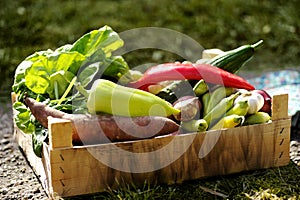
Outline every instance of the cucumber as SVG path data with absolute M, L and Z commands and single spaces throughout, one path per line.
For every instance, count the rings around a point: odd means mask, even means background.
M 235 49 L 222 53 L 219 55 L 209 60 L 209 61 L 206 63 L 225 70 L 232 73 L 235 73 L 253 56 L 255 51 L 258 47 L 262 45 L 263 41 L 264 40 L 261 40 L 256 43 L 251 45 L 250 44 L 241 46 Z

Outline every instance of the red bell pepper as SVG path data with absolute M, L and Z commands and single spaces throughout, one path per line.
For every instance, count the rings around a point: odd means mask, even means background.
M 148 86 L 158 83 L 162 81 L 171 80 L 186 80 L 184 79 L 193 80 L 199 80 L 204 79 L 208 83 L 223 85 L 227 87 L 240 88 L 240 89 L 253 90 L 255 89 L 254 86 L 249 83 L 241 77 L 231 73 L 219 68 L 212 66 L 208 64 L 176 63 L 164 63 L 166 64 L 161 64 L 150 68 L 144 73 L 143 77 L 138 80 L 130 83 L 126 86 L 147 90 Z

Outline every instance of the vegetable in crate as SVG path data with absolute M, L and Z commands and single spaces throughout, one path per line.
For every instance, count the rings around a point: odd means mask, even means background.
M 208 126 L 207 122 L 203 119 L 192 119 L 194 120 L 186 121 L 181 122 L 180 127 L 181 129 L 180 130 L 184 132 L 203 132 L 207 130 Z
M 72 122 L 73 130 L 73 143 L 80 143 L 89 144 L 104 143 L 114 141 L 122 141 L 149 138 L 156 136 L 169 134 L 179 130 L 179 125 L 170 119 L 164 117 L 154 116 L 146 116 L 130 118 L 131 117 L 114 116 L 106 114 L 97 115 L 83 114 L 68 114 L 50 107 L 43 103 L 38 102 L 31 98 L 26 98 L 25 102 L 35 117 L 44 127 L 48 127 L 48 117 L 52 117 L 70 120 Z
M 211 95 L 208 91 L 207 93 L 203 94 L 202 97 L 202 109 L 203 107 L 202 112 L 202 116 L 206 116 L 208 112 L 208 110 L 207 110 Z
M 232 73 L 236 73 L 254 54 L 257 49 L 257 48 L 261 46 L 263 42 L 263 40 L 261 40 L 256 43 L 251 45 L 244 45 L 232 50 L 221 53 L 219 55 L 214 57 L 206 63 L 220 68 Z
M 235 103 L 239 102 L 240 101 L 248 101 L 249 107 L 247 114 L 253 114 L 257 112 L 263 107 L 264 103 L 264 99 L 262 95 L 256 92 L 243 90 L 238 90 L 243 93 L 238 97 L 236 98 Z
M 261 40 L 256 43 L 251 45 L 244 45 L 232 50 L 224 52 L 221 51 L 217 51 L 218 55 L 213 57 L 206 62 L 203 62 L 209 64 L 222 69 L 231 73 L 236 73 L 246 62 L 252 58 L 257 48 L 261 46 L 263 42 L 263 40 Z
M 262 107 L 259 111 L 265 112 L 269 114 L 270 116 L 271 114 L 271 109 L 272 101 L 272 97 L 264 90 L 253 90 L 253 92 L 258 93 L 262 95 L 264 99 L 264 103 Z
M 202 78 L 201 80 L 196 83 L 193 88 L 193 90 L 195 94 L 195 95 L 199 97 L 207 92 L 208 92 L 208 86 Z
M 212 91 L 210 101 L 208 103 L 206 111 L 207 113 L 211 111 L 222 99 L 229 96 L 235 92 L 236 92 L 236 89 L 231 87 L 223 87 L 221 86 Z
M 67 112 L 78 112 L 82 113 L 86 111 L 85 105 L 73 103 L 79 101 L 81 97 L 77 94 L 73 95 L 71 93 L 75 80 L 79 82 L 85 87 L 93 80 L 95 76 L 100 74 L 117 81 L 121 76 L 123 82 L 130 80 L 132 81 L 131 77 L 126 75 L 131 71 L 124 59 L 120 56 L 115 56 L 111 53 L 123 45 L 123 42 L 116 32 L 114 32 L 109 26 L 105 26 L 97 30 L 94 30 L 84 35 L 72 44 L 67 44 L 54 50 L 39 51 L 29 56 L 22 62 L 18 66 L 15 72 L 14 81 L 12 90 L 18 97 L 17 101 L 14 105 L 17 114 L 13 118 L 18 122 L 17 126 L 26 133 L 33 135 L 33 144 L 36 154 L 40 156 L 43 142 L 47 137 L 47 131 L 34 118 L 23 103 L 24 94 L 39 101 L 43 101 L 48 105 Z M 28 123 L 28 127 L 23 125 Z
M 250 106 L 249 105 L 248 100 L 243 100 L 245 101 L 239 101 L 235 103 L 234 104 L 232 108 L 226 112 L 226 116 L 232 115 L 235 114 L 241 116 L 245 116 L 248 112 Z
M 120 116 L 128 116 L 132 117 L 143 116 L 168 116 L 180 114 L 180 110 L 176 109 L 170 103 L 151 93 L 141 90 L 123 86 L 117 84 L 108 80 L 102 79 L 97 79 L 94 83 L 90 91 L 87 91 L 83 88 L 78 85 L 79 92 L 81 92 L 87 99 L 87 107 L 89 112 L 93 114 L 100 112 Z
M 208 130 L 216 130 L 224 128 L 233 128 L 243 123 L 244 119 L 245 119 L 244 116 L 237 115 L 235 114 L 231 114 L 233 115 L 229 115 L 225 116 L 222 118 L 214 125 Z
M 179 121 L 188 121 L 198 117 L 196 116 L 200 114 L 199 113 L 202 107 L 201 103 L 198 98 L 199 97 L 191 96 L 184 96 L 180 98 L 175 102 L 173 104 L 174 108 L 180 110 L 180 113 L 175 115 L 174 116 L 175 119 Z
M 193 80 L 199 80 L 204 79 L 205 82 L 210 83 L 222 85 L 229 87 L 245 89 L 252 90 L 256 89 L 252 85 L 242 78 L 238 76 L 216 67 L 206 64 L 179 63 L 164 63 L 166 64 L 161 64 L 150 68 L 144 73 L 143 77 L 136 81 L 128 83 L 128 87 L 139 88 L 147 91 L 148 86 L 154 84 L 158 83 L 162 81 L 171 80 L 186 80 L 184 79 Z
M 158 93 L 155 95 L 173 104 L 176 101 L 180 98 L 184 96 L 193 96 L 194 94 L 193 90 L 192 89 L 188 80 L 177 80 L 173 81 L 162 89 L 161 89 L 159 93 Z M 152 86 L 157 86 L 158 85 L 154 85 Z M 150 84 L 149 89 L 151 85 Z
M 216 105 L 210 112 L 205 115 L 203 119 L 206 120 L 206 121 L 210 127 L 213 124 L 225 115 L 228 110 L 232 108 L 235 100 L 240 94 L 241 93 L 237 92 L 236 93 L 222 99 L 219 104 Z
M 246 117 L 244 124 L 245 125 L 249 125 L 258 124 L 265 123 L 271 120 L 271 118 L 269 114 L 265 112 L 257 112 L 255 113 L 250 115 Z

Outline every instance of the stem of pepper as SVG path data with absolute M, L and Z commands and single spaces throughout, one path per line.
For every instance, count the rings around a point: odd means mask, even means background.
M 81 94 L 86 98 L 90 97 L 89 96 L 89 95 L 88 91 L 78 82 L 75 82 L 75 84 L 74 84 L 76 88 L 79 92 Z

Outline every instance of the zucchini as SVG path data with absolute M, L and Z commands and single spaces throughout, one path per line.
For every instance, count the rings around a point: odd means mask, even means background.
M 165 87 L 158 93 L 156 95 L 161 98 L 171 103 L 172 104 L 180 98 L 180 97 L 185 96 L 195 96 L 195 95 L 188 80 L 175 80 L 175 81 Z
M 225 70 L 232 73 L 235 73 L 253 56 L 255 51 L 258 47 L 262 45 L 263 41 L 264 40 L 261 40 L 256 43 L 251 45 L 250 44 L 241 46 L 235 49 L 222 53 L 219 55 L 209 60 L 209 61 L 206 63 Z
M 256 124 L 267 123 L 270 119 L 271 121 L 271 118 L 269 114 L 265 112 L 257 112 L 257 113 L 247 116 L 246 121 L 245 119 L 244 125 L 251 125 Z

